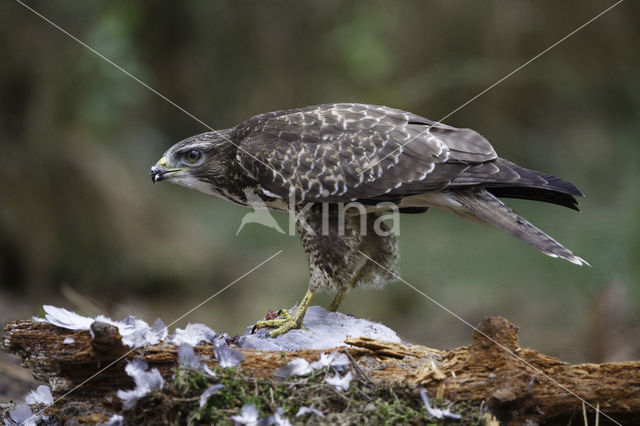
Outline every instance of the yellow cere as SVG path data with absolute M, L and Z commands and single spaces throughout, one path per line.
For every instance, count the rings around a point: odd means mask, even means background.
M 166 167 L 167 165 L 167 161 L 166 157 L 162 157 L 158 162 L 158 166 L 162 167 Z

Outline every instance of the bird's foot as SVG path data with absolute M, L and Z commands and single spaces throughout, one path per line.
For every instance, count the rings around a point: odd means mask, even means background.
M 274 338 L 284 334 L 293 329 L 304 329 L 302 322 L 303 316 L 298 321 L 286 311 L 280 313 L 284 318 L 278 318 L 269 320 L 259 321 L 255 324 L 255 329 L 262 328 L 274 328 L 269 334 L 270 338 Z M 285 317 L 284 312 L 287 312 Z
M 307 293 L 293 314 L 289 313 L 289 310 L 283 309 L 278 313 L 281 318 L 270 319 L 256 322 L 254 329 L 263 328 L 274 328 L 269 334 L 271 338 L 274 338 L 284 334 L 293 329 L 304 329 L 303 325 L 303 321 L 307 308 L 314 293 L 308 292 Z

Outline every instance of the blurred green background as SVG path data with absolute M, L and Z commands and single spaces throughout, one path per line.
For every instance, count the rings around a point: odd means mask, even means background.
M 179 140 L 208 129 L 15 2 L 0 3 L 0 164 L 0 323 L 41 313 L 43 303 L 64 306 L 93 316 L 100 311 L 118 318 L 131 313 L 150 322 L 160 316 L 167 324 L 280 249 L 283 253 L 176 324 L 203 322 L 217 330 L 237 334 L 272 309 L 291 306 L 305 293 L 308 269 L 298 239 L 257 225 L 248 225 L 236 236 L 245 208 L 170 184 L 152 185 L 148 170 L 168 147 Z M 447 119 L 448 124 L 476 129 L 490 140 L 500 155 L 518 164 L 569 179 L 586 193 L 580 214 L 556 206 L 520 201 L 508 203 L 594 266 L 582 268 L 544 255 L 492 227 L 469 223 L 442 211 L 402 216 L 400 240 L 403 278 L 474 325 L 486 315 L 502 315 L 520 327 L 521 344 L 573 362 L 630 359 L 640 357 L 640 198 L 638 193 L 640 148 L 640 3 L 627 1 Z M 257 113 L 314 104 L 340 101 L 385 104 L 438 120 L 613 3 L 602 1 L 461 1 L 337 2 L 333 1 L 222 2 L 32 1 L 30 6 L 214 128 L 228 128 Z M 442 349 L 470 343 L 470 328 L 401 282 L 380 291 L 353 291 L 346 299 L 341 311 L 385 323 L 409 341 Z M 329 295 L 314 300 L 327 306 Z

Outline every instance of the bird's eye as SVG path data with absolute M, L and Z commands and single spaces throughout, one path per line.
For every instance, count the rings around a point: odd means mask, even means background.
M 185 157 L 188 162 L 193 163 L 197 162 L 201 157 L 202 155 L 202 151 L 195 149 L 189 151 L 185 153 Z

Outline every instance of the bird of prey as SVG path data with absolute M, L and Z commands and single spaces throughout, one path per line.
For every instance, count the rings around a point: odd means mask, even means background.
M 279 318 L 257 322 L 256 326 L 272 328 L 270 335 L 274 337 L 302 326 L 304 315 L 314 293 L 323 290 L 337 292 L 329 310 L 335 311 L 349 289 L 364 286 L 381 287 L 394 278 L 398 252 L 395 236 L 383 224 L 374 229 L 374 222 L 384 211 L 384 206 L 395 205 L 400 213 L 422 213 L 433 207 L 441 208 L 467 219 L 490 223 L 550 256 L 562 258 L 579 265 L 586 262 L 505 205 L 499 198 L 516 198 L 547 202 L 578 210 L 578 201 L 573 197 L 583 195 L 576 186 L 559 178 L 521 167 L 498 156 L 489 142 L 474 130 L 452 127 L 402 110 L 381 106 L 352 103 L 335 103 L 259 114 L 229 129 L 204 133 L 190 137 L 173 145 L 151 169 L 152 182 L 166 180 L 244 205 L 257 197 L 270 209 L 296 212 L 296 223 L 307 258 L 310 274 L 308 291 L 293 313 L 282 310 Z M 360 204 L 366 208 L 341 216 L 339 205 L 351 202 Z

